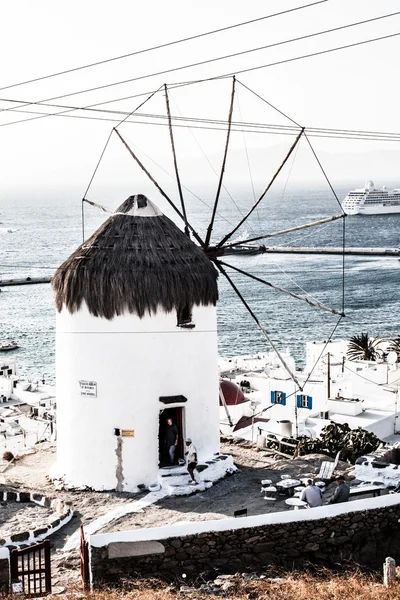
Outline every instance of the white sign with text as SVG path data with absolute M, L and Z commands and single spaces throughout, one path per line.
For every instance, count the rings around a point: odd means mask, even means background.
M 81 396 L 88 397 L 92 397 L 96 398 L 97 396 L 97 382 L 93 381 L 81 381 L 83 380 L 79 381 L 80 388 L 80 392 Z

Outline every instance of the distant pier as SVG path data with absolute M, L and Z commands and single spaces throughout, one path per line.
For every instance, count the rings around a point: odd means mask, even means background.
M 0 279 L 0 287 L 13 286 L 27 285 L 32 284 L 43 284 L 51 282 L 52 277 L 28 277 L 24 278 Z
M 310 254 L 333 255 L 343 255 L 343 247 L 309 247 L 287 246 L 259 246 L 243 245 L 241 246 L 235 246 L 225 249 L 224 255 L 232 255 L 272 253 L 293 254 Z M 370 256 L 383 257 L 385 256 L 400 257 L 400 248 L 373 248 L 347 247 L 344 251 L 344 255 L 357 256 Z
M 330 255 L 343 255 L 343 249 L 340 247 L 312 247 L 278 246 L 261 246 L 243 245 L 241 246 L 229 247 L 224 250 L 224 255 L 252 255 L 268 253 L 285 254 L 307 254 Z M 396 257 L 400 259 L 400 248 L 357 248 L 347 247 L 344 252 L 345 255 L 354 256 Z M 34 284 L 46 284 L 51 282 L 52 277 L 28 277 L 24 278 L 0 279 L 0 287 L 15 286 Z

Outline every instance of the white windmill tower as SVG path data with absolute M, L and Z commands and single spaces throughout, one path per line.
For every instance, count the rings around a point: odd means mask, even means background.
M 216 315 L 217 287 L 217 270 L 223 275 L 295 384 L 292 396 L 303 390 L 313 371 L 302 382 L 280 352 L 277 345 L 245 298 L 233 277 L 237 274 L 336 316 L 337 320 L 328 338 L 328 344 L 344 316 L 345 222 L 346 214 L 306 134 L 306 129 L 291 119 L 293 133 L 296 137 L 282 162 L 259 197 L 232 228 L 217 242 L 213 231 L 222 188 L 230 138 L 234 125 L 232 119 L 237 79 L 233 76 L 225 146 L 219 179 L 210 219 L 205 235 L 198 234 L 188 217 L 179 173 L 167 87 L 164 87 L 170 138 L 180 206 L 168 196 L 121 134 L 119 128 L 137 109 L 127 115 L 110 133 L 82 200 L 83 232 L 85 203 L 109 211 L 86 197 L 114 131 L 132 157 L 184 224 L 185 234 L 144 196 L 131 196 L 97 232 L 60 267 L 52 281 L 59 313 L 57 321 L 58 473 L 75 486 L 87 485 L 97 489 L 134 489 L 142 483 L 148 484 L 154 481 L 162 453 L 161 449 L 163 418 L 171 414 L 180 427 L 181 436 L 194 436 L 201 459 L 218 451 L 219 430 Z M 239 254 L 262 254 L 268 250 L 264 245 L 255 246 L 254 242 L 332 223 L 342 220 L 342 291 L 339 308 L 328 307 L 312 297 L 286 289 L 224 260 L 224 256 Z M 276 231 L 262 232 L 254 237 L 234 238 L 262 202 L 304 136 L 340 208 L 340 214 Z M 151 93 L 141 106 L 159 92 L 161 88 Z
M 58 435 L 56 472 L 69 485 L 90 487 L 96 490 L 116 489 L 134 492 L 140 484 L 149 485 L 156 480 L 159 466 L 164 460 L 164 427 L 167 416 L 173 418 L 180 431 L 178 457 L 183 455 L 183 438 L 189 436 L 195 440 L 200 459 L 210 457 L 219 450 L 219 426 L 216 303 L 218 298 L 217 271 L 202 250 L 149 200 L 143 195 L 130 196 L 109 219 L 60 266 L 52 281 L 57 309 L 56 358 L 57 384 L 57 421 Z

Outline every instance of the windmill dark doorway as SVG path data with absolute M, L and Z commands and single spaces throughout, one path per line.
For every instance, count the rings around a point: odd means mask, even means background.
M 172 419 L 173 424 L 177 425 L 178 433 L 178 444 L 175 453 L 175 464 L 178 464 L 179 459 L 184 459 L 184 407 L 172 407 L 160 411 L 159 420 L 159 466 L 161 467 L 172 466 L 170 461 L 169 450 L 169 446 L 167 438 L 167 433 L 168 419 Z

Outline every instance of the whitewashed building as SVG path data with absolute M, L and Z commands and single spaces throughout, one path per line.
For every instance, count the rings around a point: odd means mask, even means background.
M 165 430 L 167 417 L 171 417 L 178 428 L 179 440 L 176 458 L 184 458 L 184 437 L 191 437 L 198 451 L 199 459 L 204 460 L 219 451 L 219 417 L 216 306 L 218 295 L 216 270 L 203 251 L 150 201 L 145 196 L 137 195 L 128 198 L 118 209 L 58 270 L 53 280 L 57 313 L 56 338 L 57 416 L 57 461 L 54 474 L 73 487 L 87 486 L 93 489 L 135 491 L 139 485 L 149 485 L 156 482 L 159 468 L 168 461 Z
M 358 360 L 349 360 L 347 356 L 348 340 L 337 340 L 329 342 L 306 342 L 306 364 L 303 371 L 297 370 L 293 359 L 287 351 L 283 356 L 305 388 L 300 393 L 284 367 L 279 368 L 268 354 L 249 355 L 220 360 L 221 374 L 241 386 L 245 394 L 245 400 L 232 407 L 228 405 L 228 412 L 232 413 L 233 427 L 228 421 L 225 407 L 221 404 L 220 411 L 221 427 L 223 432 L 254 440 L 257 434 L 274 435 L 286 437 L 302 435 L 318 437 L 321 431 L 329 422 L 346 423 L 353 429 L 360 427 L 386 441 L 398 440 L 400 432 L 400 364 L 396 361 L 389 362 L 378 357 L 376 361 Z M 285 397 L 284 403 L 274 403 L 274 393 Z M 381 344 L 386 349 L 390 342 L 385 341 Z M 328 360 L 330 376 L 328 388 Z M 303 407 L 302 396 L 307 403 Z

